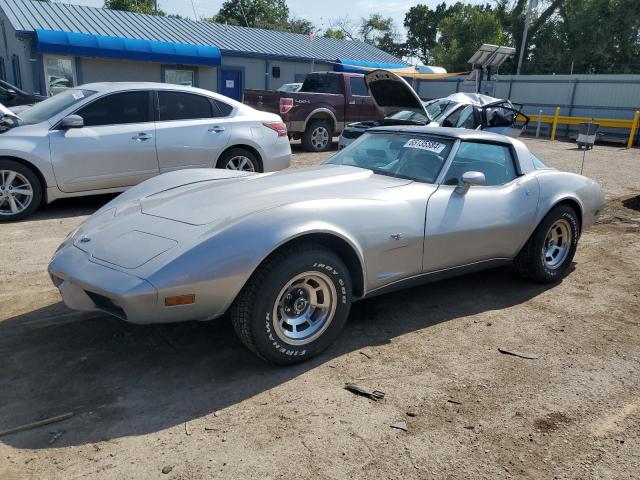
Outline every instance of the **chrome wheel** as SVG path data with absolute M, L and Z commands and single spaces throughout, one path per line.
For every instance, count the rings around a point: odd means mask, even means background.
M 337 298 L 336 288 L 328 276 L 321 272 L 309 271 L 298 275 L 290 280 L 281 290 L 277 297 L 272 313 L 273 327 L 280 340 L 291 345 L 304 345 L 312 342 L 322 335 L 331 323 L 336 310 Z
M 33 187 L 30 182 L 24 175 L 12 170 L 0 170 L 0 215 L 9 216 L 16 215 L 26 210 L 30 205 L 33 199 L 34 192 Z
M 555 222 L 548 231 L 543 247 L 542 252 L 543 260 L 548 268 L 555 269 L 561 266 L 567 257 L 571 248 L 572 242 L 572 233 L 570 224 L 567 220 L 561 219 Z
M 322 150 L 326 147 L 329 141 L 329 132 L 326 127 L 322 126 L 318 126 L 312 131 L 311 138 L 311 143 L 314 149 L 318 150 Z
M 226 165 L 226 169 L 244 171 L 250 172 L 254 172 L 255 170 L 254 166 L 252 162 L 248 157 L 244 156 L 234 156 L 228 161 Z

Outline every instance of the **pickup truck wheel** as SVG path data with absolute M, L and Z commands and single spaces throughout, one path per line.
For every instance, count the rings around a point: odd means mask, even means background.
M 341 332 L 350 311 L 352 286 L 348 270 L 338 256 L 321 245 L 309 244 L 298 244 L 282 250 L 273 255 L 257 270 L 238 296 L 231 309 L 231 316 L 235 331 L 245 346 L 262 358 L 275 364 L 292 364 L 307 360 L 317 355 L 329 346 Z
M 302 137 L 302 144 L 305 150 L 313 152 L 319 152 L 328 150 L 331 146 L 333 133 L 331 122 L 324 120 L 317 120 L 309 123 Z
M 248 172 L 260 172 L 259 163 L 254 154 L 248 150 L 241 148 L 233 148 L 223 153 L 223 154 L 218 161 L 217 168 L 243 171 Z
M 40 205 L 43 192 L 41 184 L 35 173 L 29 168 L 18 162 L 0 159 L 0 222 L 15 221 L 27 217 L 36 211 Z
M 579 223 L 577 215 L 573 208 L 566 205 L 560 205 L 551 210 L 536 229 L 514 261 L 516 268 L 522 277 L 541 283 L 550 283 L 561 279 L 567 274 L 576 251 L 579 235 Z

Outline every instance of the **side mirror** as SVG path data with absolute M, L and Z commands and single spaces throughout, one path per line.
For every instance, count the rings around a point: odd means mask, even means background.
M 463 174 L 462 179 L 462 185 L 458 186 L 456 190 L 458 194 L 466 194 L 471 186 L 482 186 L 486 184 L 486 179 L 484 173 L 476 171 L 468 171 Z
M 84 121 L 82 117 L 78 115 L 69 115 L 61 120 L 60 124 L 60 128 L 63 129 L 81 128 L 84 127 Z

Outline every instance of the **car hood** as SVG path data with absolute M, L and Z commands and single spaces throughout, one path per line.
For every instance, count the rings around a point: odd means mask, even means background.
M 182 185 L 149 195 L 141 200 L 141 212 L 146 215 L 154 216 L 193 225 L 203 225 L 217 222 L 222 223 L 231 222 L 243 217 L 285 205 L 306 201 L 326 199 L 338 199 L 344 201 L 355 199 L 372 198 L 384 188 L 391 188 L 410 183 L 409 180 L 377 175 L 369 170 L 349 166 L 331 165 L 323 165 L 306 169 L 283 171 L 274 173 L 250 175 Z
M 385 118 L 400 111 L 410 111 L 422 114 L 427 118 L 430 118 L 424 106 L 422 101 L 408 82 L 398 75 L 390 71 L 378 69 L 365 74 L 364 79 L 373 100 L 378 109 Z

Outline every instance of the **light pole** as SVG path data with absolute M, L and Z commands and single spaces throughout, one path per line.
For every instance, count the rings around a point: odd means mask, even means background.
M 527 37 L 531 19 L 532 11 L 537 5 L 537 0 L 528 0 L 528 4 L 526 13 L 525 18 L 524 29 L 522 38 L 520 51 L 516 74 L 520 76 L 524 55 L 525 53 Z

